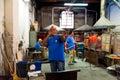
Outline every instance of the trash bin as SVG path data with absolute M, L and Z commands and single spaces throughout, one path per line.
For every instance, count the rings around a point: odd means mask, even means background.
M 25 61 L 21 61 L 17 63 L 16 64 L 16 70 L 17 76 L 22 78 L 27 77 L 27 62 Z

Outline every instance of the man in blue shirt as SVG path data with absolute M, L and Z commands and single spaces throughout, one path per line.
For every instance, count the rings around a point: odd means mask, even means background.
M 56 71 L 60 71 L 65 70 L 65 63 L 64 48 L 64 43 L 65 37 L 62 35 L 57 34 L 57 29 L 53 26 L 51 26 L 50 31 L 45 39 L 44 38 L 43 45 L 44 45 L 48 47 L 49 57 L 48 57 L 50 64 L 51 70 L 52 72 Z
M 35 47 L 36 51 L 40 51 L 40 47 L 42 46 L 42 39 L 38 39 L 38 41 L 36 43 Z
M 74 33 L 75 32 L 71 31 L 70 30 L 69 35 L 66 40 L 65 44 L 69 45 L 68 46 L 67 49 L 65 46 L 65 49 L 69 51 L 69 55 L 68 62 L 69 66 L 71 64 L 74 64 L 72 63 L 77 61 L 74 60 L 76 51 L 75 50 L 75 41 L 73 35 L 74 37 Z

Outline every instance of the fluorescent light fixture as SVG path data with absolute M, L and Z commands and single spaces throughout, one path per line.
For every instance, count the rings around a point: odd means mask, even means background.
M 64 3 L 64 6 L 88 6 L 88 4 L 86 3 Z

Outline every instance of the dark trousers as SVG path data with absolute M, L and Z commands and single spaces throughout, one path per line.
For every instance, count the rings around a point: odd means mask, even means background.
M 60 61 L 52 60 L 54 61 L 50 61 L 51 72 L 52 71 L 53 72 L 57 71 L 61 71 L 65 70 L 65 62 L 64 61 Z

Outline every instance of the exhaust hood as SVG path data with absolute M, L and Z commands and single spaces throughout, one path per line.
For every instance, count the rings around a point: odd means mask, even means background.
M 61 28 L 54 24 L 52 24 L 48 26 L 43 29 L 43 30 L 50 31 L 48 30 L 52 27 L 50 26 L 54 26 L 58 31 L 65 31 L 65 30 Z
M 105 16 L 105 4 L 106 0 L 101 0 L 101 6 L 100 4 L 101 7 L 100 12 L 101 16 L 100 14 L 100 19 L 95 23 L 93 27 L 95 29 L 99 29 L 107 28 L 111 27 L 109 28 L 114 28 L 116 26 L 112 24 Z
M 80 27 L 75 29 L 74 31 L 88 31 L 92 30 L 92 27 L 87 24 L 86 24 L 82 26 L 80 26 Z
M 116 26 L 112 31 L 113 32 L 120 32 L 120 26 Z

